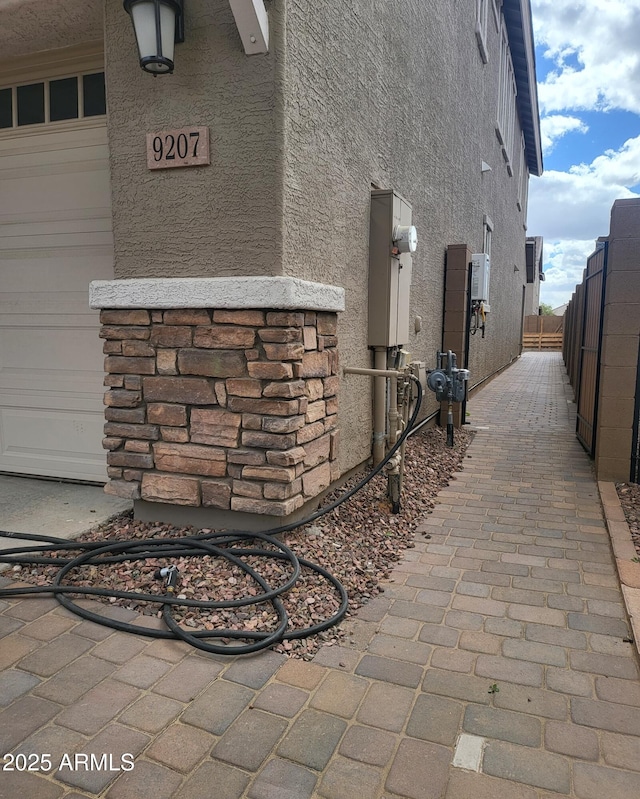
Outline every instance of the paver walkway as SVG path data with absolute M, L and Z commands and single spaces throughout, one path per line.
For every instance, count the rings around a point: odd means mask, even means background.
M 0 799 L 49 799 L 105 796 L 109 799 L 307 799 L 314 797 L 329 799 L 627 799 L 640 796 L 640 680 L 621 597 L 590 462 L 574 438 L 562 364 L 558 354 L 529 353 L 484 388 L 468 406 L 478 430 L 462 471 L 440 495 L 440 505 L 421 523 L 415 546 L 398 565 L 384 594 L 362 609 L 350 625 L 350 646 L 323 648 L 310 664 L 271 653 L 231 662 L 213 659 L 177 643 L 135 638 L 76 619 L 48 598 L 5 603 L 0 612 L 0 749 L 33 756 L 26 765 L 43 765 L 34 755 L 50 754 L 51 772 L 1 771 Z M 134 614 L 107 607 L 105 613 L 132 619 Z

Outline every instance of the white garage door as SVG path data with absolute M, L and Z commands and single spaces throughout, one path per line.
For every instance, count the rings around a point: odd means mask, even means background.
M 9 96 L 0 89 L 0 471 L 94 481 L 106 481 L 106 460 L 101 446 L 103 422 L 102 348 L 98 333 L 98 313 L 88 307 L 88 285 L 92 279 L 113 279 L 113 258 L 107 140 L 104 116 L 96 113 L 83 119 L 83 111 L 101 111 L 84 101 L 82 75 L 74 93 L 79 94 L 77 119 L 70 119 L 69 84 L 51 93 L 48 81 L 43 81 L 44 121 L 40 116 L 40 90 L 22 91 L 14 85 Z M 22 121 L 18 102 L 22 96 Z

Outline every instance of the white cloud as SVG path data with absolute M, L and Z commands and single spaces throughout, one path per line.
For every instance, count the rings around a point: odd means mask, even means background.
M 583 272 L 588 257 L 595 249 L 595 239 L 585 241 L 577 240 L 544 240 L 545 279 L 541 286 L 540 301 L 549 304 L 554 308 L 566 303 L 570 298 L 577 284 L 581 282 Z
M 543 144 L 548 153 L 562 136 L 586 132 L 586 127 L 575 112 L 580 110 L 597 111 L 626 110 L 640 115 L 640 0 L 532 0 L 535 42 L 555 65 L 538 88 L 541 111 L 544 115 L 541 124 Z M 545 240 L 544 259 L 546 279 L 541 288 L 541 300 L 555 307 L 568 301 L 575 287 L 581 280 L 587 257 L 594 250 L 596 237 L 608 234 L 611 208 L 616 199 L 638 197 L 631 189 L 640 184 L 640 137 L 630 139 L 618 150 L 607 149 L 590 163 L 573 164 L 566 172 L 548 170 L 542 177 L 531 179 L 528 224 L 529 235 L 542 235 Z
M 551 151 L 559 139 L 570 132 L 586 133 L 589 127 L 581 120 L 575 117 L 555 114 L 545 117 L 541 119 L 541 137 L 543 150 L 547 153 Z
M 616 151 L 609 149 L 603 155 L 599 156 L 589 165 L 581 164 L 570 168 L 571 173 L 579 176 L 592 177 L 601 182 L 603 186 L 615 187 L 620 186 L 630 187 L 640 183 L 640 136 L 626 141 L 620 150 Z
M 568 300 L 576 284 L 580 283 L 587 256 L 595 249 L 595 240 L 600 236 L 608 236 L 611 208 L 615 200 L 640 196 L 627 188 L 640 183 L 640 137 L 628 140 L 619 151 L 609 150 L 591 163 L 574 166 L 567 172 L 547 171 L 539 178 L 531 179 L 528 224 L 528 235 L 542 235 L 545 241 L 544 260 L 546 277 L 541 292 L 542 300 L 556 306 Z
M 582 164 L 571 167 L 568 172 L 546 171 L 542 177 L 531 179 L 528 227 L 531 235 L 541 235 L 551 240 L 593 240 L 599 236 L 608 234 L 610 209 L 616 199 L 639 196 L 627 188 L 640 183 L 640 137 L 628 140 L 618 152 L 610 150 L 598 157 L 590 164 Z
M 576 109 L 605 110 L 620 109 L 640 113 L 640 53 L 638 47 L 640 36 L 640 0 L 574 0 L 570 3 L 553 0 L 532 0 L 535 42 L 546 49 L 545 56 L 555 62 L 556 67 L 539 86 L 540 107 L 545 113 Z

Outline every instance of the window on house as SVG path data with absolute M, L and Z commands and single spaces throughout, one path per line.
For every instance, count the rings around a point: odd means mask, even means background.
M 496 127 L 496 133 L 502 147 L 503 156 L 507 164 L 509 174 L 514 174 L 511 166 L 513 155 L 513 148 L 516 123 L 516 96 L 517 92 L 515 76 L 506 28 L 503 23 L 501 31 L 500 76 L 498 98 L 498 109 Z
M 12 91 L 11 88 L 0 90 L 0 129 L 13 127 Z
M 475 28 L 476 37 L 481 56 L 484 63 L 488 63 L 487 32 L 489 13 L 489 8 L 494 0 L 476 0 L 477 4 L 476 29 Z
M 521 133 L 521 138 L 519 152 L 518 177 L 518 187 L 517 206 L 520 211 L 526 211 L 526 198 L 528 179 L 528 174 L 525 157 L 525 144 L 524 137 Z
M 105 77 L 103 72 L 88 74 L 82 76 L 83 94 L 83 116 L 88 117 L 102 115 L 106 113 Z
M 493 221 L 486 215 L 484 215 L 483 222 L 483 252 L 486 253 L 491 262 L 491 250 L 493 227 Z
M 494 20 L 496 26 L 496 30 L 499 31 L 500 29 L 500 21 L 501 11 L 503 4 L 503 0 L 492 0 Z
M 78 82 L 76 77 L 50 81 L 49 88 L 50 122 L 68 119 L 78 118 Z
M 106 107 L 104 73 L 100 72 L 64 78 L 43 81 L 0 89 L 0 130 L 39 124 L 86 118 L 106 114 Z
M 18 126 L 42 123 L 45 121 L 45 106 L 44 83 L 35 83 L 17 87 L 17 122 Z
M 528 177 L 529 173 L 527 168 L 525 177 L 523 180 L 523 188 L 522 201 L 521 199 L 523 218 L 523 224 L 526 231 L 527 228 L 526 221 L 527 217 L 528 203 L 528 196 L 529 182 Z
M 532 285 L 535 281 L 535 241 L 526 241 L 526 282 Z

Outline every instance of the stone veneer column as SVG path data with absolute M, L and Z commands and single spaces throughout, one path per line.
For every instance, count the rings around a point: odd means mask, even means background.
M 339 478 L 337 413 L 339 389 L 336 310 L 266 307 L 222 307 L 218 305 L 313 304 L 340 308 L 343 291 L 326 285 L 322 304 L 309 288 L 320 285 L 284 278 L 255 278 L 261 291 L 246 291 L 250 279 L 220 279 L 193 281 L 98 281 L 92 285 L 92 306 L 101 306 L 101 330 L 106 358 L 105 431 L 109 482 L 104 491 L 123 497 L 157 503 L 284 517 L 294 512 Z M 152 307 L 173 295 L 173 303 L 203 303 L 201 293 L 174 291 L 186 287 L 205 288 L 209 307 Z M 140 291 L 144 284 L 158 290 L 153 295 Z M 139 302 L 151 307 L 116 307 Z M 233 285 L 245 288 L 238 297 Z M 283 286 L 290 290 L 281 298 Z

